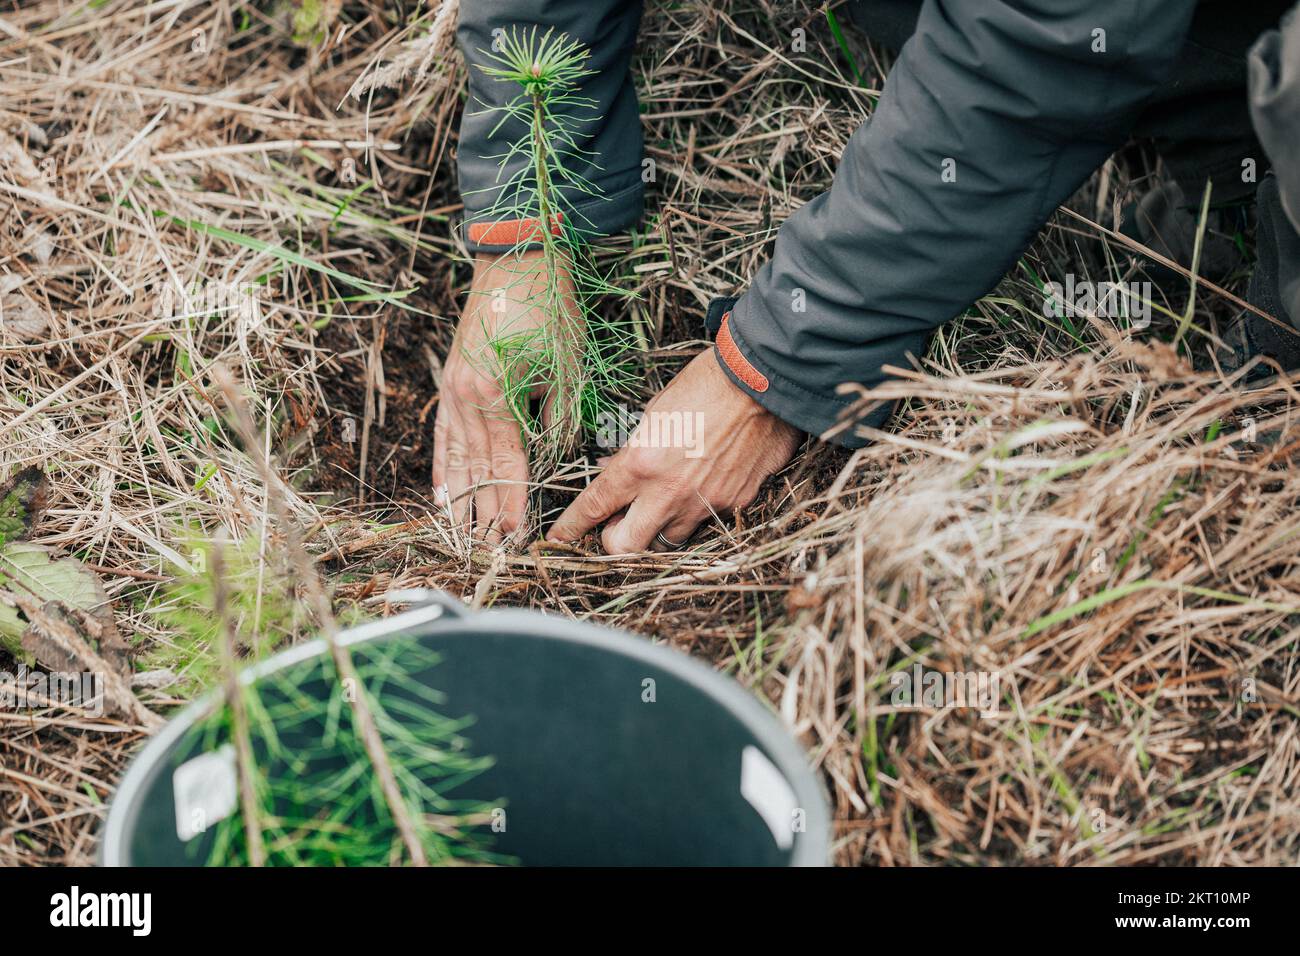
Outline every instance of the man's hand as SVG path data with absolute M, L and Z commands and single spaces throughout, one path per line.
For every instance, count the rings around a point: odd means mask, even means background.
M 508 337 L 519 342 L 550 318 L 535 304 L 545 284 L 540 252 L 480 257 L 476 261 L 469 297 L 443 370 L 434 434 L 433 481 L 436 495 L 447 494 L 455 520 L 493 544 L 520 528 L 527 506 L 528 457 L 522 443 L 520 427 L 507 404 L 502 372 L 493 344 Z M 542 384 L 529 398 L 543 398 L 548 386 Z
M 557 541 L 576 541 L 602 521 L 609 519 L 601 536 L 605 550 L 614 555 L 647 550 L 659 533 L 669 542 L 684 542 L 712 512 L 729 512 L 753 502 L 763 481 L 788 463 L 802 439 L 802 432 L 763 409 L 726 377 L 711 349 L 695 357 L 650 404 L 630 440 L 552 526 L 547 538 Z M 664 442 L 676 434 L 680 440 Z

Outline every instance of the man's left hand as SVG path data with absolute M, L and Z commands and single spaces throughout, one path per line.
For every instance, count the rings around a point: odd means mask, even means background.
M 695 357 L 650 404 L 626 445 L 556 521 L 546 537 L 555 541 L 575 541 L 605 520 L 602 542 L 607 553 L 622 554 L 648 550 L 658 534 L 669 543 L 682 544 L 711 513 L 728 513 L 752 503 L 763 481 L 790 461 L 804 434 L 771 414 L 731 382 L 711 349 Z

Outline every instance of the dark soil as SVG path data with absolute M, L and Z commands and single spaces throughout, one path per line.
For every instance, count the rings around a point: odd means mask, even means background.
M 432 510 L 431 476 L 437 391 L 428 352 L 442 359 L 451 332 L 427 317 L 394 308 L 377 320 L 336 320 L 321 333 L 319 345 L 333 354 L 331 374 L 321 378 L 329 408 L 324 423 L 315 440 L 319 466 L 307 490 L 328 493 L 338 505 L 374 512 L 380 520 L 408 520 Z M 382 345 L 378 354 L 383 377 L 371 372 L 370 353 L 377 334 Z M 366 415 L 372 377 L 380 382 L 373 397 L 372 415 L 367 434 Z M 364 475 L 362 470 L 363 443 L 365 447 Z

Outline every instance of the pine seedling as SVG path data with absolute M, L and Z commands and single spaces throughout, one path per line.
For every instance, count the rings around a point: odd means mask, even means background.
M 172 628 L 172 661 L 191 690 L 223 683 L 223 699 L 191 732 L 183 751 L 209 753 L 234 748 L 240 804 L 233 814 L 211 824 L 206 839 L 189 844 L 195 862 L 208 866 L 366 866 L 410 863 L 409 848 L 381 789 L 354 700 L 361 695 L 382 744 L 424 861 L 430 865 L 502 865 L 514 861 L 492 850 L 492 823 L 504 809 L 504 801 L 487 802 L 459 796 L 461 786 L 494 764 L 491 758 L 474 754 L 464 733 L 474 719 L 444 717 L 445 697 L 427 682 L 440 657 L 414 637 L 402 635 L 353 647 L 348 651 L 356 677 L 342 677 L 335 655 L 324 653 L 246 684 L 237 677 L 242 661 L 259 660 L 305 633 L 311 624 L 274 552 L 260 562 L 260 536 L 248 535 L 242 544 L 211 542 L 193 546 L 195 571 L 171 590 L 164 616 Z
M 207 864 L 269 863 L 347 865 L 465 862 L 507 862 L 492 857 L 477 836 L 497 806 L 455 800 L 448 792 L 491 764 L 470 755 L 458 731 L 470 721 L 446 719 L 437 710 L 444 700 L 427 686 L 427 673 L 437 660 L 417 638 L 405 633 L 353 647 L 342 639 L 329 596 L 289 506 L 285 482 L 271 461 L 240 387 L 224 366 L 216 365 L 211 373 L 230 410 L 230 425 L 252 455 L 266 487 L 268 511 L 284 540 L 284 559 L 316 620 L 325 651 L 249 683 L 238 679 L 232 665 L 239 633 L 230 613 L 237 606 L 224 579 L 212 589 L 227 690 L 215 716 L 197 723 L 204 753 L 234 748 L 241 809 L 217 822 L 217 831 L 195 847 L 208 847 Z M 211 563 L 211 573 L 220 576 L 225 559 Z
M 148 608 L 169 630 L 168 638 L 145 657 L 146 669 L 169 669 L 179 681 L 171 690 L 190 698 L 216 685 L 220 675 L 221 620 L 214 616 L 218 587 L 224 586 L 236 654 L 253 661 L 267 656 L 308 634 L 313 626 L 306 608 L 295 598 L 292 575 L 277 551 L 264 546 L 258 535 L 246 535 L 241 541 L 224 545 L 220 581 L 215 571 L 216 544 L 192 528 L 182 532 L 182 552 L 189 556 L 191 572 L 177 575 L 162 601 Z
M 205 866 L 226 866 L 384 866 L 410 862 L 404 839 L 376 783 L 355 711 L 344 698 L 351 690 L 338 674 L 331 654 L 321 654 L 245 686 L 191 733 L 191 744 L 209 753 L 241 740 L 251 759 L 239 761 L 240 789 L 250 795 L 237 811 L 213 825 L 209 840 L 191 844 Z M 359 645 L 352 650 L 359 682 L 354 692 L 365 694 L 401 790 L 426 862 L 430 865 L 504 865 L 515 861 L 492 850 L 492 823 L 505 804 L 458 797 L 457 789 L 493 764 L 492 758 L 473 755 L 462 733 L 473 720 L 440 715 L 446 699 L 418 678 L 437 665 L 439 656 L 413 637 L 395 636 L 387 640 Z
M 638 343 L 630 322 L 606 320 L 593 306 L 599 296 L 632 297 L 599 271 L 590 247 L 597 230 L 575 208 L 575 201 L 603 197 L 600 189 L 576 170 L 595 165 L 594 157 L 577 144 L 582 126 L 596 119 L 596 103 L 576 92 L 582 79 L 593 72 L 585 67 L 590 52 L 565 34 L 533 29 L 498 32 L 493 52 L 483 52 L 495 65 L 480 66 L 487 75 L 520 91 L 505 104 L 487 109 L 501 116 L 494 131 L 504 128 L 520 131 L 505 153 L 497 156 L 503 171 L 513 166 L 517 169 L 507 180 L 490 188 L 497 196 L 484 218 L 489 221 L 531 220 L 537 227 L 520 235 L 510 255 L 517 257 L 527 249 L 541 249 L 541 273 L 523 270 L 508 288 L 495 291 L 489 307 L 500 313 L 510 299 L 538 309 L 544 320 L 526 329 L 494 328 L 487 336 L 488 354 L 468 357 L 498 376 L 508 406 L 532 455 L 535 471 L 544 472 L 570 450 L 583 432 L 594 427 L 613 393 L 630 385 L 629 359 Z M 539 411 L 533 409 L 533 398 L 547 391 L 547 405 Z

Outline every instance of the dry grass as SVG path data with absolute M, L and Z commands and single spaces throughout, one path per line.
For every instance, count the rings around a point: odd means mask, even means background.
M 1278 864 L 1297 860 L 1297 615 L 1300 611 L 1296 390 L 1284 381 L 1247 391 L 1191 369 L 1170 346 L 1172 320 L 1130 338 L 1096 316 L 1048 323 L 1030 274 L 1131 277 L 1128 251 L 1106 238 L 1118 204 L 1148 182 L 1140 154 L 1106 168 L 1044 232 L 1015 276 L 937 338 L 922 365 L 865 401 L 902 400 L 896 419 L 861 453 L 811 446 L 747 514 L 713 529 L 690 554 L 617 559 L 593 554 L 475 549 L 423 504 L 435 379 L 469 272 L 448 224 L 458 209 L 450 158 L 463 81 L 459 68 L 420 43 L 438 9 L 402 32 L 388 2 L 347 3 L 347 32 L 321 52 L 301 50 L 258 4 L 112 0 L 98 7 L 49 1 L 0 7 L 0 474 L 41 463 L 53 476 L 53 502 L 38 536 L 100 567 L 121 627 L 146 655 L 174 639 L 159 618 L 192 532 L 263 535 L 267 502 L 255 468 L 223 426 L 210 369 L 229 366 L 251 393 L 340 602 L 361 602 L 394 587 L 433 583 L 481 605 L 529 604 L 654 635 L 707 658 L 763 692 L 807 742 L 833 796 L 840 863 Z M 708 297 L 744 286 L 785 216 L 828 184 L 844 141 L 870 109 L 817 10 L 742 0 L 728 4 L 652 5 L 637 65 L 649 153 L 659 170 L 643 228 L 603 252 L 637 290 L 651 343 L 646 395 L 699 349 L 698 319 Z M 0 714 L 0 863 L 86 862 L 94 851 L 94 830 L 139 729 L 55 713 Z M 962 709 L 908 711 L 891 702 L 891 674 L 916 662 L 938 670 L 1000 672 L 1003 697 L 993 717 Z M 1208 329 L 1235 309 L 1221 293 L 1202 289 L 1193 325 Z M 591 471 L 582 458 L 550 483 L 558 501 Z M 198 285 L 209 298 L 173 310 L 162 291 Z M 807 53 L 788 53 L 794 28 L 807 29 Z M 1188 294 L 1179 286 L 1161 302 L 1178 314 Z M 886 65 L 859 50 L 869 82 Z

